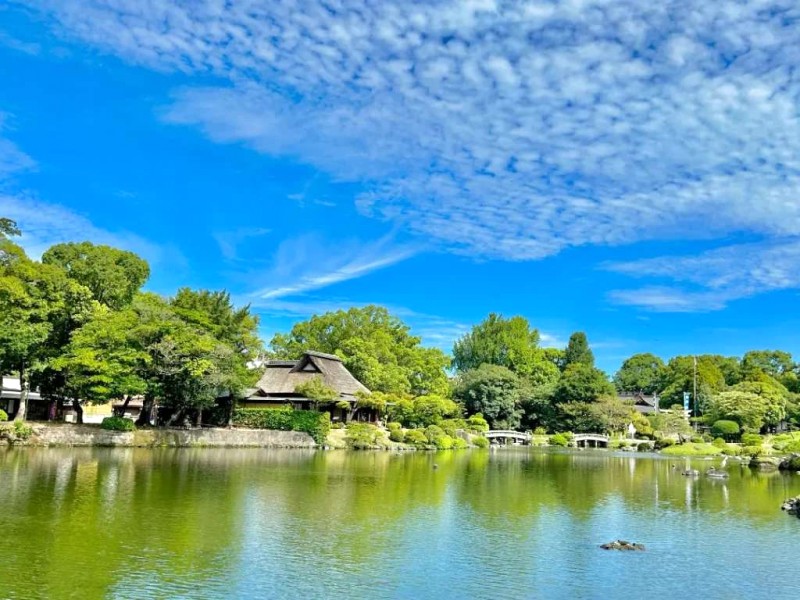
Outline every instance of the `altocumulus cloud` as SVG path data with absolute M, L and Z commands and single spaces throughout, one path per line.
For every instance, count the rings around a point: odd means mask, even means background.
M 362 212 L 400 225 L 450 251 L 515 260 L 539 259 L 571 246 L 624 244 L 653 239 L 723 238 L 743 231 L 766 240 L 762 245 L 721 249 L 727 257 L 745 252 L 773 256 L 776 247 L 795 248 L 800 231 L 800 203 L 797 198 L 800 143 L 798 60 L 800 56 L 800 10 L 794 0 L 735 2 L 595 0 L 552 2 L 506 2 L 486 0 L 347 2 L 307 0 L 285 3 L 267 1 L 142 3 L 135 0 L 39 1 L 64 31 L 132 62 L 160 70 L 210 74 L 227 79 L 227 86 L 180 89 L 162 117 L 170 122 L 197 125 L 216 141 L 246 144 L 261 152 L 295 157 L 337 177 L 366 183 L 358 204 Z M 731 299 L 754 293 L 745 285 L 672 289 L 673 300 L 656 287 L 643 288 L 638 304 L 666 310 L 701 306 L 717 309 Z M 682 276 L 652 268 L 642 273 L 679 280 Z M 626 303 L 626 291 L 611 297 Z

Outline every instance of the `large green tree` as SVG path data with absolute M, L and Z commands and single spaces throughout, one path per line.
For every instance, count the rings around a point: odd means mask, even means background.
M 464 372 L 458 378 L 454 391 L 454 398 L 463 404 L 468 415 L 482 414 L 492 429 L 516 429 L 520 425 L 522 413 L 521 406 L 526 386 L 515 373 L 505 367 L 494 365 L 484 364 L 477 368 Z
M 149 264 L 134 253 L 102 245 L 95 245 L 89 242 L 57 244 L 49 249 L 42 256 L 42 263 L 57 266 L 65 271 L 67 275 L 90 290 L 94 299 L 116 310 L 128 305 L 149 277 Z
M 677 356 L 670 359 L 664 373 L 663 391 L 661 397 L 661 407 L 666 408 L 678 404 L 683 405 L 683 392 L 694 393 L 694 376 L 695 372 L 694 357 L 690 356 Z M 726 385 L 725 377 L 714 358 L 705 355 L 697 357 L 697 389 L 698 393 L 697 404 L 699 409 L 703 410 L 714 394 L 725 389 Z
M 665 367 L 664 362 L 657 356 L 651 353 L 636 354 L 625 360 L 613 379 L 617 389 L 621 392 L 641 392 L 647 394 L 652 394 L 658 392 L 663 379 Z
M 270 343 L 276 358 L 299 359 L 305 351 L 313 350 L 338 355 L 352 374 L 371 390 L 392 393 L 429 394 L 450 395 L 449 386 L 445 370 L 450 361 L 439 349 L 421 347 L 421 338 L 411 335 L 409 327 L 382 307 L 372 305 L 364 307 L 325 313 L 296 324 L 288 334 L 276 334 Z
M 590 367 L 594 367 L 594 356 L 590 348 L 586 334 L 583 332 L 575 332 L 570 337 L 564 353 L 563 364 L 564 369 L 574 364 L 582 364 Z
M 578 402 L 591 402 L 606 396 L 616 396 L 616 390 L 603 371 L 582 362 L 577 362 L 567 366 L 554 390 L 554 399 L 555 403 Z
M 478 368 L 484 363 L 505 367 L 534 384 L 545 384 L 555 381 L 558 377 L 558 370 L 555 364 L 538 345 L 540 337 L 538 331 L 523 317 L 517 316 L 506 318 L 492 312 L 484 321 L 474 327 L 454 344 L 453 353 L 453 366 L 460 372 Z
M 746 378 L 748 373 L 755 371 L 761 371 L 772 377 L 778 378 L 785 373 L 791 372 L 795 366 L 791 353 L 778 350 L 753 350 L 745 353 L 741 362 L 741 366 Z

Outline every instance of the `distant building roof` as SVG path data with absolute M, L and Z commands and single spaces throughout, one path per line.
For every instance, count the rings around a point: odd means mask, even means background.
M 368 392 L 370 391 L 348 371 L 338 356 L 313 351 L 305 352 L 301 359 L 292 361 L 282 360 L 275 360 L 267 361 L 265 365 L 265 371 L 250 397 L 267 396 L 282 396 L 295 394 L 295 390 L 298 385 L 317 377 L 326 385 L 337 391 L 341 396 L 353 398 L 358 392 Z
M 639 392 L 635 393 L 628 393 L 620 393 L 619 396 L 620 400 L 632 403 L 635 410 L 641 413 L 646 414 L 657 412 L 658 396 L 654 394 L 650 395 Z
M 4 376 L 2 380 L 2 388 L 0 388 L 0 398 L 6 398 L 19 399 L 21 395 L 21 386 L 20 379 L 17 377 Z M 40 394 L 34 390 L 30 390 L 28 398 L 30 400 L 41 400 Z

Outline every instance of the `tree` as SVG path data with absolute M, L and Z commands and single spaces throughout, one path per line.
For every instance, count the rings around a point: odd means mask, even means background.
M 620 392 L 639 392 L 647 394 L 653 394 L 658 392 L 663 379 L 665 367 L 664 362 L 654 354 L 648 353 L 640 353 L 632 356 L 624 361 L 621 367 L 614 376 L 614 383 Z
M 524 317 L 516 316 L 507 319 L 492 312 L 484 321 L 477 325 L 454 344 L 453 353 L 453 366 L 460 372 L 478 368 L 483 364 L 503 366 L 535 384 L 546 384 L 558 378 L 558 369 L 539 346 L 539 331 L 531 328 L 529 322 Z
M 655 431 L 660 432 L 665 435 L 673 435 L 684 436 L 692 433 L 692 428 L 688 421 L 684 416 L 682 405 L 673 405 L 669 412 L 664 411 L 651 415 L 647 417 Z
M 467 415 L 482 414 L 492 429 L 516 429 L 520 424 L 521 415 L 520 404 L 522 399 L 523 385 L 518 376 L 506 367 L 484 364 L 477 368 L 463 373 L 459 377 L 454 390 L 454 398 L 462 403 L 466 409 Z
M 131 252 L 102 245 L 96 246 L 89 242 L 58 244 L 47 250 L 42 257 L 42 263 L 57 266 L 65 271 L 67 275 L 90 290 L 94 299 L 116 310 L 128 305 L 149 277 L 149 267 L 147 262 Z
M 562 427 L 575 432 L 622 432 L 633 419 L 633 408 L 615 397 L 605 397 L 592 402 L 570 402 L 559 405 Z
M 791 372 L 794 367 L 794 362 L 791 354 L 787 352 L 778 350 L 747 351 L 741 361 L 742 371 L 746 374 L 755 370 L 763 372 L 772 377 L 777 378 L 787 372 Z
M 601 370 L 582 362 L 578 362 L 568 365 L 555 388 L 554 399 L 555 403 L 576 402 L 591 402 L 605 396 L 614 396 L 616 392 L 613 385 Z
M 567 347 L 565 350 L 563 363 L 564 369 L 574 364 L 582 364 L 590 367 L 594 367 L 594 356 L 589 346 L 586 334 L 583 332 L 575 332 L 570 336 Z
M 401 394 L 407 393 L 415 395 L 434 394 L 449 395 L 449 384 L 444 370 L 449 364 L 448 358 L 438 349 L 421 347 L 421 338 L 411 335 L 407 325 L 382 307 L 372 305 L 365 307 L 326 313 L 296 324 L 289 334 L 279 334 L 273 337 L 271 344 L 276 358 L 299 359 L 305 351 L 313 350 L 338 355 L 350 372 L 370 390 Z
M 20 236 L 21 232 L 14 220 L 8 218 L 2 217 L 0 220 L 0 238 L 6 237 L 13 237 Z
M 340 400 L 340 397 L 337 391 L 324 383 L 320 377 L 316 376 L 308 380 L 297 385 L 294 392 L 312 401 L 315 410 L 322 406 L 331 404 Z
M 678 356 L 670 359 L 664 372 L 663 391 L 661 397 L 661 406 L 666 408 L 675 404 L 683 404 L 683 392 L 693 393 L 694 387 L 694 356 Z M 702 411 L 715 393 L 725 389 L 726 385 L 724 375 L 712 357 L 705 355 L 697 357 L 697 382 L 698 396 L 697 400 L 698 408 Z
M 747 391 L 733 389 L 715 394 L 712 398 L 707 411 L 707 420 L 712 423 L 721 420 L 728 420 L 735 421 L 744 429 L 752 431 L 758 431 L 763 427 L 769 409 L 768 403 L 757 394 Z

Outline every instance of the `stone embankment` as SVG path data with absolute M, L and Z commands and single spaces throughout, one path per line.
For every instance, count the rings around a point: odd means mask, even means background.
M 316 444 L 311 436 L 302 432 L 270 430 L 210 428 L 198 429 L 146 429 L 129 432 L 106 431 L 97 426 L 60 424 L 56 425 L 32 424 L 33 433 L 26 440 L 19 439 L 14 442 L 14 446 L 57 447 L 73 447 L 88 446 L 111 447 L 227 447 L 235 448 L 248 447 L 280 448 L 315 448 Z

